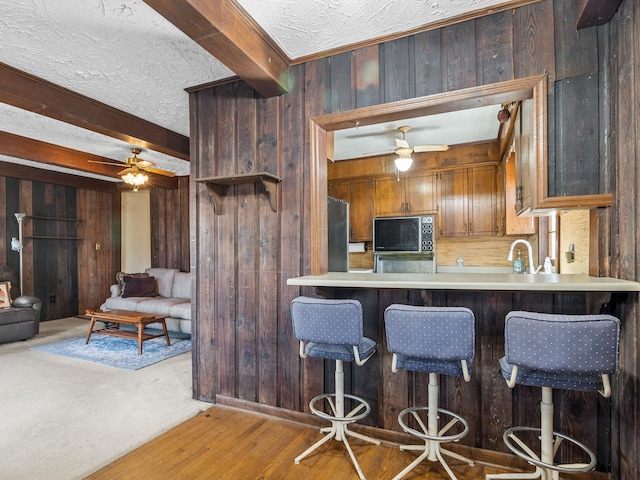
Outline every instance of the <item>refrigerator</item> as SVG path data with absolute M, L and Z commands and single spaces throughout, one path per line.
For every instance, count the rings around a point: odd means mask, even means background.
M 328 272 L 348 272 L 349 268 L 349 259 L 348 255 L 349 245 L 349 205 L 346 201 L 327 196 L 328 242 Z

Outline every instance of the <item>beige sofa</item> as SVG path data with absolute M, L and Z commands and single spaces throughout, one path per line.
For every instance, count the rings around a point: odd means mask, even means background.
M 106 299 L 105 303 L 100 307 L 102 311 L 119 309 L 159 315 L 167 315 L 166 324 L 169 331 L 191 334 L 191 274 L 174 269 L 160 268 L 147 268 L 143 274 L 136 274 L 137 278 L 145 275 L 155 278 L 155 291 L 145 292 L 145 296 L 126 296 L 127 286 L 119 283 L 111 285 L 111 297 Z M 149 328 L 161 328 L 159 324 L 151 324 Z M 119 280 L 124 274 L 119 273 Z

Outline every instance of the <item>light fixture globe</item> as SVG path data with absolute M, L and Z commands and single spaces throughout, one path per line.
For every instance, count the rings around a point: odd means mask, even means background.
M 121 177 L 124 182 L 133 186 L 133 191 L 137 192 L 139 187 L 144 184 L 148 181 L 148 176 L 140 171 L 137 166 L 134 165 L 131 171 L 125 174 Z
M 394 161 L 396 169 L 401 172 L 404 172 L 410 169 L 412 165 L 413 161 L 413 160 L 410 156 L 408 157 L 399 157 Z

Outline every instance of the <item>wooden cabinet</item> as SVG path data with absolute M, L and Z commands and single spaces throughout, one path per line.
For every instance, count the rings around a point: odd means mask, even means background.
M 328 183 L 328 195 L 332 197 L 344 200 L 349 203 L 349 241 L 354 242 L 372 241 L 373 199 L 373 179 L 359 179 L 361 180 L 337 181 L 332 181 Z
M 498 169 L 494 166 L 478 167 L 445 171 L 438 174 L 439 226 L 440 237 L 494 236 L 500 234 L 499 221 L 500 204 L 498 194 Z
M 436 175 L 432 173 L 423 173 L 414 175 L 404 175 L 400 178 L 392 177 L 377 179 L 375 183 L 375 216 L 381 217 L 388 216 L 397 216 L 418 215 L 436 213 L 437 209 L 436 192 Z
M 506 160 L 504 166 L 504 171 L 505 221 L 504 231 L 506 235 L 525 235 L 537 233 L 538 222 L 537 217 L 530 215 L 526 215 L 516 216 L 516 184 L 515 157 L 515 153 L 512 153 Z
M 531 210 L 532 202 L 533 183 L 535 176 L 535 154 L 533 138 L 534 120 L 533 116 L 534 110 L 532 104 L 532 99 L 522 101 L 519 111 L 514 131 L 515 153 L 515 167 L 516 201 L 515 208 L 518 215 Z

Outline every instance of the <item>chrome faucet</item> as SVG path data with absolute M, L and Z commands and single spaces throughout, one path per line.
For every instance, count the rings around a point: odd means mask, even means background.
M 509 261 L 513 261 L 513 254 L 514 246 L 519 243 L 523 243 L 527 248 L 528 257 L 529 265 L 529 273 L 533 274 L 537 273 L 533 263 L 533 256 L 532 247 L 530 243 L 526 240 L 522 239 L 516 239 L 511 245 L 508 254 L 506 258 Z

